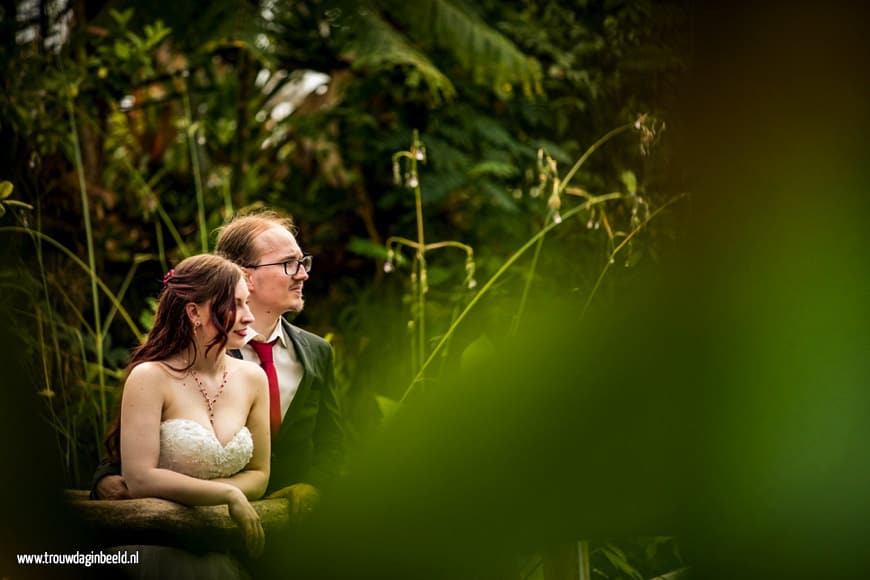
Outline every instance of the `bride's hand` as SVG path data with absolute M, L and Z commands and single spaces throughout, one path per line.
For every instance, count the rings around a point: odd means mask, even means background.
M 242 492 L 236 488 L 237 493 L 233 493 L 232 497 L 228 503 L 229 514 L 241 530 L 243 534 L 248 552 L 253 558 L 259 556 L 263 549 L 265 542 L 265 535 L 259 515 Z

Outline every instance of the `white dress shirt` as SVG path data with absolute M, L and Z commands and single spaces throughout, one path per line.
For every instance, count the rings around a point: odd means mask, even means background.
M 260 360 L 256 352 L 248 343 L 253 340 L 268 342 L 277 339 L 273 347 L 273 359 L 277 373 L 280 396 L 282 421 L 297 391 L 304 373 L 304 368 L 299 361 L 292 343 L 284 331 L 283 325 L 280 320 L 274 332 L 267 338 L 256 332 L 252 327 L 248 327 L 248 331 L 245 340 L 245 344 L 240 350 L 243 360 L 251 361 L 260 364 Z

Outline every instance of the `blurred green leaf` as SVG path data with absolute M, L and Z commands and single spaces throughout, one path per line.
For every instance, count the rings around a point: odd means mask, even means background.
M 508 193 L 503 186 L 498 185 L 487 179 L 483 179 L 478 182 L 478 186 L 489 198 L 495 206 L 510 212 L 518 212 L 518 206 Z
M 116 40 L 114 46 L 114 52 L 117 57 L 121 60 L 125 60 L 129 59 L 130 55 L 130 49 L 128 44 L 119 40 Z
M 111 16 L 120 27 L 125 27 L 132 17 L 134 12 L 133 8 L 129 8 L 129 9 L 121 11 L 116 10 L 112 8 L 109 12 Z
M 519 172 L 515 165 L 508 163 L 490 160 L 481 162 L 472 167 L 469 173 L 469 177 L 475 178 L 483 176 L 491 176 L 503 178 L 511 178 L 516 176 Z
M 379 409 L 384 420 L 387 421 L 391 419 L 398 411 L 401 407 L 401 405 L 398 401 L 380 395 L 376 395 L 375 398 Z
M 14 189 L 13 184 L 9 181 L 5 181 L 0 182 L 0 200 L 3 200 L 9 197 L 12 193 Z
M 633 196 L 636 195 L 637 189 L 637 178 L 634 172 L 630 170 L 626 170 L 621 173 L 620 178 L 626 188 L 626 192 Z
M 356 254 L 382 260 L 387 260 L 387 249 L 381 244 L 377 244 L 368 239 L 358 238 L 353 238 L 348 244 L 348 250 Z

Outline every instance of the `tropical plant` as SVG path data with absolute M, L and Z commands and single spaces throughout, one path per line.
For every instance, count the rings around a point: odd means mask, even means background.
M 309 305 L 297 322 L 331 338 L 337 352 L 349 432 L 360 438 L 382 418 L 375 397 L 401 399 L 423 376 L 436 387 L 441 366 L 459 362 L 487 340 L 521 332 L 527 305 L 550 295 L 574 295 L 589 308 L 628 289 L 634 265 L 648 263 L 671 229 L 663 211 L 681 188 L 666 181 L 667 141 L 647 152 L 652 119 L 667 118 L 666 94 L 683 61 L 675 32 L 683 13 L 673 2 L 513 2 L 434 0 L 413 4 L 390 0 L 273 2 L 133 2 L 4 1 L 0 29 L 0 141 L 0 232 L 18 271 L 2 279 L 3 288 L 16 294 L 30 354 L 42 380 L 33 390 L 42 396 L 70 485 L 85 486 L 98 454 L 99 438 L 117 397 L 127 352 L 148 326 L 161 276 L 179 258 L 210 248 L 208 233 L 236 209 L 269 204 L 294 215 L 305 250 L 318 255 L 317 268 L 308 284 Z M 457 240 L 459 251 L 430 252 L 432 241 Z M 415 270 L 415 278 L 384 275 L 384 264 Z M 397 184 L 390 165 L 397 150 L 406 161 Z M 468 289 L 470 262 L 480 286 Z M 408 257 L 396 245 L 402 238 L 411 244 Z M 593 153 L 607 140 L 606 153 Z

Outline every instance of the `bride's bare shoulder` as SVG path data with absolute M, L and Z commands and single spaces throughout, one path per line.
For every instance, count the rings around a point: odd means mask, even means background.
M 265 372 L 259 364 L 246 360 L 232 358 L 228 365 L 229 369 L 237 373 L 239 377 L 243 379 L 249 384 L 253 383 L 257 388 L 261 384 L 267 384 L 267 380 Z
M 141 380 L 147 381 L 152 380 L 164 380 L 167 378 L 178 378 L 184 373 L 173 368 L 170 364 L 165 361 L 146 361 L 135 366 L 130 372 L 128 376 L 128 381 L 132 380 L 136 381 Z

